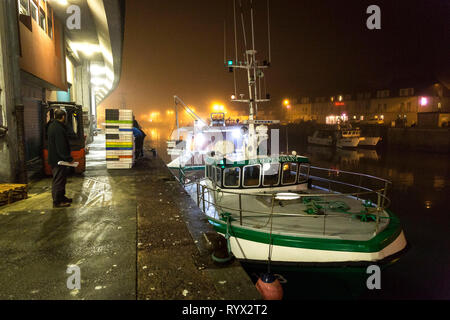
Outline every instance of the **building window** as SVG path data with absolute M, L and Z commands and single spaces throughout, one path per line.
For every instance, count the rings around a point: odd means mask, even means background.
M 407 104 L 407 110 L 405 111 L 410 112 L 411 112 L 411 104 L 409 101 Z
M 39 14 L 39 25 L 45 32 L 46 30 L 46 18 L 44 10 L 41 8 L 40 7 Z
M 0 107 L 0 126 L 3 126 L 4 125 L 3 114 L 3 110 L 1 104 Z M 1 89 L 0 92 L 1 94 Z
M 53 23 L 52 19 L 53 17 L 53 13 L 51 7 L 50 7 L 47 2 L 47 20 L 48 34 L 51 39 L 53 39 Z
M 383 107 L 384 112 L 388 111 L 387 110 L 387 104 L 384 104 Z
M 19 0 L 19 12 L 21 15 L 25 15 L 30 16 L 30 7 L 29 0 Z
M 400 105 L 400 112 L 403 112 L 404 110 L 404 105 L 403 101 Z
M 377 91 L 377 98 L 380 98 L 389 97 L 390 92 L 388 91 L 390 90 L 381 90 Z
M 37 20 L 37 18 L 38 8 L 36 4 L 33 0 L 30 0 L 31 5 L 30 9 L 31 7 L 31 16 L 36 22 Z

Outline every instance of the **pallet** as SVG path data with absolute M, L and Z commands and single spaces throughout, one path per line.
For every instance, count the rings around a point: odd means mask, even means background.
M 19 200 L 26 199 L 27 195 L 28 189 L 26 184 L 0 184 L 0 206 L 1 206 L 15 202 Z

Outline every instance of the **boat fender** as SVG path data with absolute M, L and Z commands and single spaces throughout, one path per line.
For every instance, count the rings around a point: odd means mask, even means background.
M 255 286 L 265 301 L 266 300 L 281 300 L 283 297 L 283 289 L 281 284 L 277 277 L 270 273 L 264 273 L 258 280 Z

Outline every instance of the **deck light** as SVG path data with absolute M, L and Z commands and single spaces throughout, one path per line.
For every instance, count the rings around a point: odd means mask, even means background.
M 295 200 L 300 198 L 300 195 L 295 193 L 277 193 L 275 199 L 278 200 Z

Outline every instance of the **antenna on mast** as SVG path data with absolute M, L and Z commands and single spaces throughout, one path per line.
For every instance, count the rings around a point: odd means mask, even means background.
M 270 11 L 269 0 L 267 0 L 267 16 L 268 34 L 268 62 L 270 66 L 271 60 L 271 45 L 270 28 Z

